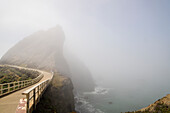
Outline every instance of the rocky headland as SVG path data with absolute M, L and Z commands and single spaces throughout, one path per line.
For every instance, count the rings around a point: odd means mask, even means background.
M 40 102 L 37 107 L 37 113 L 43 113 L 41 109 L 43 109 L 44 113 L 63 113 L 74 112 L 75 110 L 74 102 L 73 87 L 75 92 L 84 91 L 90 91 L 94 90 L 95 85 L 93 81 L 93 79 L 90 72 L 86 66 L 85 67 L 84 63 L 77 59 L 76 58 L 75 56 L 68 53 L 67 56 L 64 56 L 63 52 L 65 37 L 64 31 L 62 29 L 58 24 L 57 26 L 46 31 L 40 31 L 36 32 L 20 41 L 13 47 L 1 58 L 0 63 L 2 65 L 6 64 L 11 65 L 15 65 L 23 67 L 33 68 L 42 70 L 50 72 L 52 71 L 56 74 L 55 75 L 51 83 L 45 92 Z M 41 103 L 45 101 L 45 104 Z

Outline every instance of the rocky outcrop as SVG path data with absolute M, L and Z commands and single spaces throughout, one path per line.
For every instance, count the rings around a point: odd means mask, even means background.
M 59 26 L 54 27 L 56 28 L 52 28 L 46 31 L 40 31 L 33 34 L 25 38 L 18 43 L 7 52 L 2 58 L 0 62 L 2 64 L 9 64 L 22 66 L 27 67 L 36 68 L 51 71 L 51 69 L 58 71 L 63 74 L 66 75 L 69 73 L 69 68 L 67 64 L 63 55 L 63 47 L 65 38 L 64 33 L 61 27 Z
M 25 67 L 36 68 L 42 70 L 58 72 L 72 79 L 73 83 L 73 84 L 77 90 L 90 91 L 94 89 L 94 84 L 93 79 L 88 69 L 82 62 L 77 59 L 76 59 L 70 55 L 69 56 L 70 58 L 67 57 L 67 61 L 63 53 L 63 49 L 65 38 L 64 32 L 60 26 L 56 26 L 56 27 L 50 29 L 46 31 L 40 31 L 33 34 L 25 38 L 18 43 L 13 47 L 4 55 L 0 61 L 0 64 L 5 64 L 16 65 Z
M 37 105 L 37 107 L 34 113 L 73 113 L 75 112 L 74 99 L 73 90 L 73 86 L 71 80 L 69 78 L 62 76 L 58 74 L 55 74 L 51 84 L 49 86 L 43 95 L 40 102 Z

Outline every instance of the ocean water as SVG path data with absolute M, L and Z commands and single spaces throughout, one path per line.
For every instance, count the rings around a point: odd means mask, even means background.
M 166 94 L 158 92 L 150 91 L 152 92 L 129 91 L 125 91 L 117 90 L 113 88 L 109 88 L 97 87 L 96 86 L 95 91 L 91 92 L 86 92 L 79 94 L 78 93 L 75 97 L 76 105 L 76 110 L 80 112 L 81 113 L 118 113 L 130 111 L 134 111 L 142 108 L 147 106 L 165 95 Z

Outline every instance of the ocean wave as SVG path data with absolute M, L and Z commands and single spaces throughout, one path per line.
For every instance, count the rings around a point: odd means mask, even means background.
M 76 106 L 76 111 L 78 111 L 80 113 L 105 113 L 99 109 L 96 108 L 82 96 L 78 95 L 80 96 L 75 96 L 75 100 L 76 104 L 75 102 Z
M 110 88 L 96 87 L 94 91 L 90 92 L 85 92 L 82 94 L 92 94 L 103 95 L 107 94 L 110 89 Z

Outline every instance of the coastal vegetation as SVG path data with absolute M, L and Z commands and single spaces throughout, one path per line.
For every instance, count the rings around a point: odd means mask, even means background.
M 20 69 L 18 68 L 6 66 L 0 66 L 0 84 L 13 82 L 17 81 L 28 80 L 36 78 L 39 74 L 39 72 L 31 70 Z
M 170 94 L 169 94 L 164 97 L 160 99 L 159 99 L 155 102 L 147 107 L 137 111 L 129 112 L 125 112 L 128 113 L 170 113 Z

